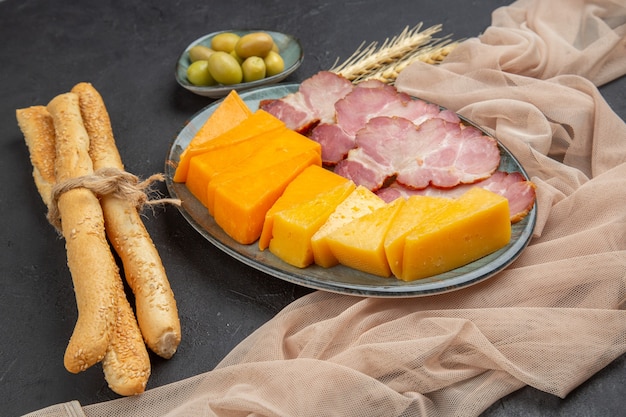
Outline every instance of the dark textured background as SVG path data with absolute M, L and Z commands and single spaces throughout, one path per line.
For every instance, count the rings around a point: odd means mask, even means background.
M 110 114 L 117 143 L 127 170 L 143 178 L 162 171 L 170 143 L 188 119 L 212 100 L 196 96 L 179 87 L 174 80 L 175 59 L 188 43 L 206 33 L 233 28 L 264 28 L 293 34 L 301 40 L 306 54 L 302 67 L 285 81 L 299 81 L 348 57 L 363 42 L 382 41 L 399 33 L 405 26 L 443 24 L 442 36 L 451 33 L 456 40 L 480 34 L 491 22 L 491 11 L 510 2 L 501 0 L 453 1 L 394 1 L 369 0 L 344 2 L 284 1 L 118 1 L 0 0 L 0 179 L 0 263 L 1 267 L 0 290 L 0 416 L 15 416 L 61 402 L 77 400 L 84 405 L 118 397 L 107 388 L 99 365 L 75 376 L 63 368 L 63 354 L 76 319 L 74 296 L 65 259 L 64 243 L 45 220 L 45 209 L 33 184 L 27 150 L 15 120 L 15 109 L 44 103 L 81 81 L 89 81 L 101 92 Z M 161 254 L 177 298 L 184 334 L 178 353 L 169 362 L 153 357 L 153 370 L 148 389 L 210 370 L 239 342 L 289 303 L 310 290 L 264 275 L 223 254 L 194 231 L 175 208 L 170 207 L 146 214 L 145 222 Z M 626 361 L 622 356 L 562 400 L 527 387 L 495 403 L 483 416 L 624 416 L 623 398 L 626 393 Z M 624 118 L 626 114 L 626 78 L 601 88 L 608 102 Z

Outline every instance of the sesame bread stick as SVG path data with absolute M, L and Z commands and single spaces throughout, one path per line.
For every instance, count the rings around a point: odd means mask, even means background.
M 125 294 L 121 278 L 116 280 L 117 310 L 115 326 L 113 331 L 110 335 L 110 340 L 108 349 L 102 363 L 105 379 L 112 391 L 124 396 L 136 395 L 144 392 L 151 373 L 150 359 L 133 311 Z
M 181 339 L 181 330 L 175 298 L 158 252 L 133 202 L 109 194 L 101 199 L 108 237 L 122 261 L 126 279 L 134 294 L 137 319 L 145 341 L 149 348 L 158 355 L 164 358 L 170 358 L 176 351 Z M 124 167 L 116 145 L 107 109 L 99 92 L 90 83 L 79 83 L 71 90 L 78 95 L 83 119 L 90 139 L 90 147 L 89 152 L 95 169 L 112 168 L 123 171 Z
M 44 106 L 39 105 L 16 110 L 16 116 L 18 125 L 22 132 L 29 152 L 31 162 L 33 169 L 32 174 L 37 189 L 45 205 L 50 207 L 52 188 L 56 182 L 54 170 L 55 168 L 55 139 L 54 126 L 52 118 Z
M 117 298 L 115 288 L 115 280 L 119 279 L 119 270 L 116 264 L 105 236 L 103 215 L 98 199 L 93 192 L 85 188 L 75 188 L 62 193 L 58 198 L 58 207 L 61 219 L 62 233 L 66 243 L 67 261 L 72 277 L 78 311 L 78 318 L 72 335 L 65 352 L 64 363 L 67 370 L 77 374 L 103 359 L 108 348 L 110 331 L 115 324 Z M 89 146 L 89 138 L 82 122 L 77 94 L 65 93 L 54 97 L 46 107 L 54 121 L 56 139 L 55 176 L 58 183 L 94 173 L 88 152 Z

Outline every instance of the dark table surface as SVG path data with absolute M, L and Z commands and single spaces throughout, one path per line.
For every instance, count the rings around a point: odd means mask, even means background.
M 348 57 L 362 42 L 380 41 L 422 21 L 425 28 L 442 23 L 441 36 L 451 34 L 455 40 L 478 35 L 491 23 L 491 11 L 510 2 L 503 0 L 380 1 L 334 2 L 269 0 L 250 2 L 241 0 L 194 2 L 187 0 L 168 2 L 97 0 L 0 0 L 0 173 L 2 191 L 0 197 L 1 268 L 0 291 L 0 416 L 16 416 L 61 402 L 77 400 L 84 405 L 118 398 L 106 385 L 99 364 L 76 376 L 63 368 L 63 354 L 76 319 L 75 302 L 62 239 L 46 221 L 45 208 L 34 186 L 26 147 L 15 120 L 15 109 L 45 103 L 82 80 L 92 82 L 104 98 L 126 169 L 142 178 L 163 170 L 169 146 L 187 120 L 213 100 L 197 96 L 177 86 L 174 77 L 175 59 L 188 43 L 206 33 L 233 28 L 264 28 L 293 34 L 302 42 L 305 52 L 304 64 L 286 80 L 296 83 Z M 145 223 L 161 255 L 177 299 L 184 337 L 176 355 L 168 361 L 153 357 L 149 389 L 211 370 L 235 345 L 288 304 L 311 290 L 263 274 L 228 256 L 201 237 L 173 206 L 144 215 Z M 527 386 L 491 406 L 483 416 L 626 416 L 623 400 L 626 389 L 626 361 L 623 355 L 562 400 Z M 626 117 L 625 77 L 600 89 L 621 118 Z

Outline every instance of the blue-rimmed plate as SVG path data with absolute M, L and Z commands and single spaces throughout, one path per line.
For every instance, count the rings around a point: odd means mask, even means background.
M 248 265 L 272 276 L 310 288 L 360 296 L 387 297 L 411 297 L 424 296 L 452 291 L 466 287 L 488 279 L 506 267 L 517 258 L 529 243 L 536 220 L 536 205 L 524 219 L 512 225 L 512 236 L 508 245 L 494 253 L 464 266 L 445 273 L 411 282 L 407 282 L 394 278 L 382 278 L 339 265 L 331 268 L 324 268 L 314 265 L 302 269 L 294 267 L 282 261 L 267 250 L 259 251 L 257 243 L 246 245 L 239 244 L 225 234 L 208 213 L 207 209 L 189 192 L 184 183 L 174 183 L 172 179 L 181 153 L 189 144 L 195 134 L 221 102 L 217 101 L 196 114 L 181 130 L 170 148 L 165 166 L 166 184 L 172 197 L 182 199 L 181 212 L 187 221 L 203 236 L 210 242 L 233 257 Z M 299 84 L 279 84 L 242 93 L 241 97 L 253 111 L 257 109 L 261 100 L 279 98 L 298 90 Z M 522 167 L 516 159 L 506 148 L 499 144 L 501 156 L 499 170 L 509 172 L 518 171 L 528 178 Z
M 180 85 L 190 91 L 196 94 L 212 98 L 218 98 L 226 96 L 232 90 L 243 91 L 277 83 L 283 80 L 297 69 L 302 63 L 304 56 L 302 47 L 298 39 L 291 35 L 273 31 L 258 29 L 260 30 L 231 30 L 216 32 L 200 37 L 188 45 L 179 57 L 176 65 L 175 78 Z M 256 81 L 231 85 L 199 86 L 195 86 L 189 82 L 186 75 L 187 69 L 191 63 L 188 52 L 195 45 L 202 45 L 210 47 L 212 38 L 221 33 L 230 32 L 242 36 L 249 33 L 258 32 L 265 32 L 272 36 L 274 42 L 278 47 L 286 68 L 281 73 Z

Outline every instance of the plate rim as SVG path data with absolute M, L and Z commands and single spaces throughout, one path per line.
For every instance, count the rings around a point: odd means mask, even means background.
M 269 275 L 304 287 L 331 292 L 358 296 L 392 298 L 412 298 L 440 294 L 457 290 L 471 286 L 493 277 L 517 259 L 530 242 L 537 217 L 537 207 L 536 202 L 524 219 L 512 226 L 520 233 L 514 242 L 510 242 L 506 247 L 487 256 L 495 258 L 488 263 L 465 273 L 454 275 L 455 271 L 470 268 L 480 260 L 471 263 L 451 271 L 421 280 L 406 282 L 393 277 L 388 278 L 378 277 L 339 265 L 331 268 L 324 268 L 313 265 L 304 269 L 293 267 L 283 262 L 271 254 L 282 268 L 261 263 L 257 257 L 251 254 L 258 252 L 257 241 L 250 245 L 241 245 L 226 236 L 226 241 L 231 240 L 230 244 L 225 243 L 204 227 L 201 221 L 181 205 L 178 209 L 189 224 L 209 242 L 230 256 L 249 266 Z M 180 199 L 184 202 L 191 198 L 192 203 L 201 204 L 186 188 L 185 183 L 174 183 L 172 179 L 180 152 L 188 145 L 181 136 L 195 129 L 194 133 L 222 101 L 222 98 L 206 106 L 197 112 L 183 125 L 170 145 L 165 163 L 165 182 L 171 197 Z M 300 83 L 280 83 L 272 85 L 260 87 L 242 92 L 240 96 L 254 112 L 256 102 L 266 98 L 278 98 L 298 89 Z M 323 272 L 331 271 L 335 268 L 347 269 L 355 275 L 369 277 L 378 282 L 377 285 L 368 285 L 322 280 L 307 272 L 316 267 Z M 501 154 L 506 155 L 518 171 L 529 181 L 529 176 L 514 155 L 494 136 L 468 119 L 459 115 L 462 121 L 476 127 L 482 132 L 497 141 Z M 251 252 L 244 254 L 239 251 L 252 247 L 257 248 Z M 383 285 L 386 280 L 393 280 L 394 285 Z M 275 97 L 264 97 L 268 94 L 275 94 Z M 189 142 L 194 134 L 189 133 Z

